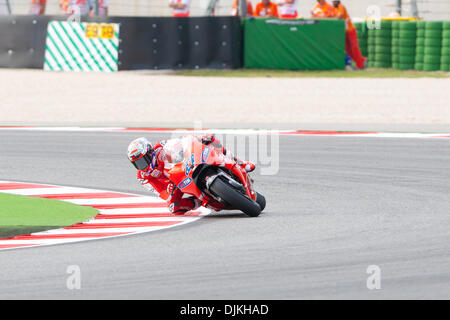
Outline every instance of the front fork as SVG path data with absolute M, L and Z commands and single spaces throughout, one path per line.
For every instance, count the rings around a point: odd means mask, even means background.
M 243 186 L 246 192 L 247 196 L 254 200 L 256 199 L 256 194 L 253 187 L 253 181 L 250 177 L 250 176 L 241 166 L 236 163 L 236 165 L 235 163 L 231 169 L 231 170 L 240 180 L 244 182 Z
M 214 180 L 220 176 L 224 176 L 229 182 L 232 185 L 237 189 L 245 188 L 244 189 L 248 197 L 255 201 L 256 195 L 253 188 L 253 182 L 248 173 L 244 172 L 244 169 L 239 166 L 238 164 L 234 164 L 230 169 L 233 174 L 238 177 L 241 183 L 238 182 L 231 177 L 229 175 L 222 171 L 215 175 L 208 177 L 206 181 L 206 185 L 208 189 Z

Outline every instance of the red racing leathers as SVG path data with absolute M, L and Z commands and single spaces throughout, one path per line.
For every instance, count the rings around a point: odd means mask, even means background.
M 137 174 L 137 178 L 144 188 L 157 194 L 161 198 L 167 201 L 171 212 L 175 214 L 183 214 L 190 210 L 196 209 L 200 205 L 200 201 L 193 197 L 183 199 L 183 194 L 165 175 L 164 168 L 167 161 L 166 154 L 163 147 L 164 147 L 165 141 L 160 141 L 154 147 L 154 153 L 151 165 L 145 170 L 138 170 Z
M 167 201 L 169 206 L 169 210 L 174 214 L 183 214 L 188 211 L 196 209 L 201 205 L 201 201 L 193 196 L 183 198 L 184 193 L 166 177 L 164 170 L 165 167 L 168 163 L 167 155 L 164 149 L 164 146 L 167 141 L 162 141 L 155 144 L 154 149 L 154 153 L 151 165 L 145 170 L 138 170 L 137 174 L 137 178 L 144 188 L 157 194 L 161 198 Z M 211 143 L 215 148 L 220 148 L 223 153 L 226 154 L 226 150 L 217 139 L 215 139 L 214 135 L 208 135 L 198 138 L 207 143 Z

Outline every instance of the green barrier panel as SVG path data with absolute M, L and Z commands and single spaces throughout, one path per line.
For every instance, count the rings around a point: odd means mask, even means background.
M 415 69 L 416 57 L 417 28 L 417 21 L 408 21 L 406 22 L 400 22 L 399 25 L 399 63 L 400 61 L 399 69 L 404 70 Z M 412 45 L 408 45 L 409 42 Z
M 441 58 L 443 34 L 443 27 L 444 23 L 441 21 L 427 21 L 425 24 L 425 33 L 424 56 L 423 60 L 424 64 L 424 71 L 436 71 L 441 69 Z
M 446 23 L 444 21 L 443 28 L 443 42 L 441 54 L 441 70 L 446 72 L 450 71 L 450 46 L 446 46 L 447 43 L 450 42 L 450 22 Z
M 375 29 L 373 32 L 376 38 L 375 41 L 375 52 L 376 50 L 374 68 L 389 68 L 393 67 L 393 58 L 397 67 L 398 63 L 398 56 L 393 56 L 392 51 L 392 36 L 393 30 L 397 30 L 397 24 L 394 26 L 392 21 L 382 21 L 379 29 Z
M 355 22 L 354 25 L 357 31 L 357 35 L 361 53 L 364 57 L 368 57 L 368 42 L 369 44 L 368 37 L 368 31 L 367 24 L 364 22 Z
M 322 70 L 345 69 L 345 25 L 343 20 L 290 20 L 268 19 L 245 19 L 244 24 L 244 67 L 249 68 L 286 69 L 297 70 Z
M 391 44 L 392 64 L 392 68 L 398 70 L 400 69 L 400 55 L 401 55 L 399 43 L 400 39 L 400 21 L 393 21 L 392 24 L 392 39 Z
M 417 24 L 417 30 L 416 41 L 415 50 L 416 48 L 415 62 L 414 69 L 419 71 L 423 71 L 424 69 L 424 57 L 425 45 L 424 47 L 425 41 L 425 25 L 426 25 L 425 21 L 418 21 Z

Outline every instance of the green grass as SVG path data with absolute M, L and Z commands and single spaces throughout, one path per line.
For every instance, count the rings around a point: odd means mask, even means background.
M 386 69 L 372 69 L 349 71 L 341 70 L 319 71 L 303 71 L 283 70 L 261 69 L 242 69 L 224 70 L 203 69 L 199 70 L 186 70 L 174 72 L 177 75 L 183 76 L 220 77 L 228 77 L 251 78 L 255 77 L 282 78 L 421 78 L 425 77 L 430 78 L 450 78 L 450 73 L 442 72 L 431 72 L 408 70 L 404 71 L 400 70 Z
M 91 207 L 75 205 L 67 202 L 55 200 L 14 195 L 0 193 L 0 238 L 10 237 L 16 235 L 20 235 L 67 226 L 80 222 L 85 221 L 94 216 L 99 212 Z

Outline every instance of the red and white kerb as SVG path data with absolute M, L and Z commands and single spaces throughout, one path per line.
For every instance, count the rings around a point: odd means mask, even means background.
M 175 216 L 168 210 L 166 202 L 156 197 L 110 191 L 73 187 L 6 181 L 0 181 L 0 193 L 4 193 L 59 200 L 70 202 L 77 205 L 93 207 L 99 211 L 98 215 L 87 221 L 78 223 L 70 226 L 46 231 L 0 239 L 0 250 L 7 249 L 59 244 L 122 236 L 159 230 L 194 222 L 211 211 L 204 208 L 189 212 L 183 216 Z

